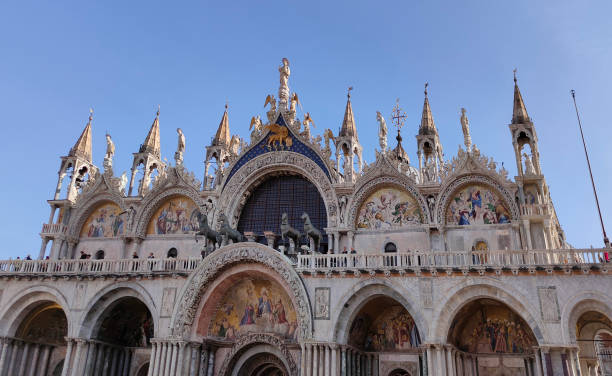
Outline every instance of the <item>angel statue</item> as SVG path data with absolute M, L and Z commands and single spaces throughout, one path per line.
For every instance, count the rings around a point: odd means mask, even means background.
M 230 153 L 235 156 L 239 155 L 241 143 L 241 139 L 237 135 L 233 135 L 231 138 L 230 143 L 229 150 L 230 148 Z
M 523 156 L 525 161 L 525 174 L 531 175 L 535 175 L 536 174 L 534 166 L 532 162 L 532 160 L 528 154 L 524 153 L 523 152 Z
M 273 95 L 269 94 L 266 98 L 264 105 L 264 109 L 269 103 L 270 105 L 270 111 L 276 111 L 276 100 Z
M 295 112 L 297 109 L 297 105 L 300 104 L 299 99 L 297 95 L 297 93 L 293 93 L 290 104 L 290 111 Z
M 378 132 L 379 142 L 380 146 L 383 153 L 386 151 L 387 145 L 387 133 L 388 133 L 385 119 L 379 111 L 377 111 L 377 120 L 379 123 L 379 134 Z
M 251 135 L 251 143 L 256 142 L 254 141 L 258 138 L 263 127 L 263 125 L 259 115 L 255 116 L 253 116 L 251 120 L 249 130 L 252 130 Z
M 323 134 L 323 135 L 325 142 L 325 150 L 331 150 L 330 145 L 330 140 L 335 143 L 335 137 L 331 129 L 326 129 Z
M 303 123 L 304 129 L 304 130 L 301 134 L 305 136 L 309 139 L 310 137 L 310 124 L 312 124 L 313 128 L 315 125 L 309 113 L 307 112 L 304 117 Z
M 177 165 L 178 165 L 182 164 L 183 160 L 183 154 L 185 150 L 185 137 L 183 133 L 181 128 L 177 128 L 178 140 L 177 150 L 175 154 L 175 160 Z

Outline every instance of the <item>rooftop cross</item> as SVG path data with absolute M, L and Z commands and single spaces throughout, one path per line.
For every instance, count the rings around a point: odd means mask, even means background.
M 404 113 L 399 105 L 399 97 L 396 101 L 396 105 L 394 107 L 392 111 L 392 116 L 393 125 L 398 129 L 398 133 L 399 133 L 401 128 L 404 124 L 405 120 L 407 116 L 406 117 L 405 111 Z

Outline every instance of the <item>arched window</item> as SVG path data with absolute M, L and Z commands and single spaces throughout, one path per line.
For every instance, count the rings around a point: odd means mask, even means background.
M 385 245 L 384 250 L 385 253 L 393 253 L 397 252 L 397 248 L 395 244 L 392 242 L 390 242 Z
M 173 247 L 168 250 L 167 255 L 168 258 L 177 258 L 178 254 L 178 253 L 177 249 Z
M 105 257 L 105 252 L 102 250 L 98 250 L 95 254 L 95 259 L 100 260 L 104 259 Z

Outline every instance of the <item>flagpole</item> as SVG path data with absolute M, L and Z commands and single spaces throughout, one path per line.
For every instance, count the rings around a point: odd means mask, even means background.
M 589 172 L 593 190 L 602 230 L 604 243 L 606 248 L 610 248 L 610 242 L 607 236 L 604 225 L 602 217 L 596 189 L 592 172 L 590 162 L 581 124 L 581 121 L 578 110 L 575 97 L 575 92 L 573 89 L 570 91 L 572 96 L 574 104 L 578 122 L 581 136 L 585 154 Z

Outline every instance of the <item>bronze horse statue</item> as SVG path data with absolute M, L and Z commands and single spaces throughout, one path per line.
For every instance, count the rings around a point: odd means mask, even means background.
M 229 222 L 225 214 L 221 214 L 221 225 L 220 234 L 226 236 L 228 241 L 230 240 L 234 243 L 242 242 L 246 240 L 243 235 L 237 230 L 230 227 Z
M 320 243 L 322 239 L 322 233 L 312 225 L 308 214 L 305 211 L 300 218 L 304 220 L 304 231 L 307 237 L 308 238 L 313 240 L 314 244 L 314 249 L 311 249 L 311 252 L 315 251 L 318 252 L 319 250 Z
M 281 219 L 280 230 L 281 228 L 281 239 L 284 241 L 286 235 L 290 239 L 292 239 L 295 247 L 298 247 L 301 234 L 298 230 L 294 228 L 290 225 L 287 213 L 283 213 Z
M 218 243 L 219 248 L 222 243 L 222 236 L 219 232 L 215 231 L 209 226 L 208 222 L 207 215 L 199 212 L 197 216 L 199 224 L 199 231 L 195 233 L 195 239 L 197 243 L 199 234 L 205 236 L 206 246 L 208 246 L 208 241 L 211 241 L 213 245 L 213 250 Z

